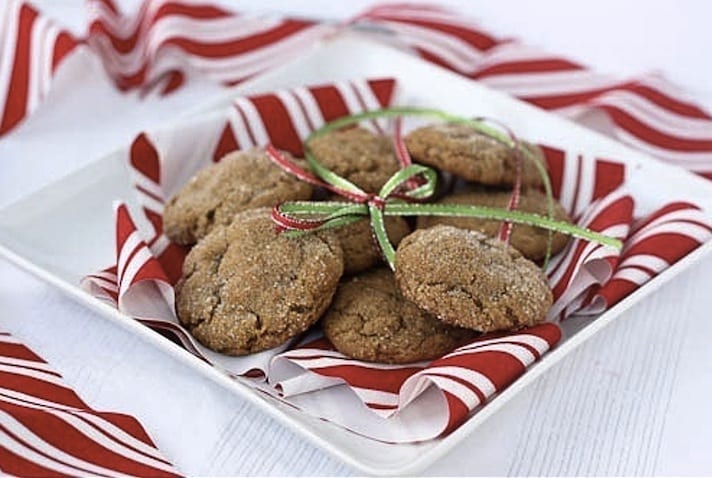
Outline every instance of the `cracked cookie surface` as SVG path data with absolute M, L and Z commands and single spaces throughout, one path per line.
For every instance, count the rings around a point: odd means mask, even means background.
M 465 124 L 451 123 L 444 123 L 419 128 L 409 133 L 405 138 L 406 145 L 415 162 L 441 169 L 473 182 L 495 186 L 512 186 L 516 179 L 516 155 L 511 148 Z M 538 161 L 543 164 L 543 154 L 538 147 L 530 143 L 522 142 L 523 146 L 530 151 L 536 159 L 532 159 L 527 155 L 523 156 L 521 182 L 525 186 L 539 186 L 543 184 L 539 171 L 534 161 Z
M 382 268 L 347 279 L 341 283 L 330 307 L 321 322 L 325 335 L 342 354 L 361 360 L 388 363 L 408 363 L 438 358 L 475 337 L 477 332 L 447 325 L 403 297 L 396 286 L 392 271 Z
M 284 201 L 309 199 L 313 191 L 312 186 L 299 180 L 271 162 L 262 148 L 255 148 L 249 150 L 232 152 L 223 157 L 220 161 L 201 170 L 175 195 L 167 202 L 163 215 L 165 233 L 173 242 L 183 245 L 192 245 L 211 231 L 216 226 L 230 224 L 236 213 L 258 207 L 271 206 Z M 290 159 L 289 153 L 282 153 Z
M 447 226 L 440 225 L 427 229 L 420 229 L 403 239 L 396 252 L 396 281 L 403 295 L 423 309 L 433 314 L 446 323 L 483 332 L 518 329 L 544 321 L 553 299 L 546 278 L 538 267 L 515 249 L 498 240 L 490 238 L 478 232 Z
M 200 241 L 187 256 L 183 268 L 183 276 L 176 287 L 176 309 L 180 322 L 205 346 L 215 351 L 229 355 L 242 355 L 272 348 L 305 331 L 316 322 L 329 305 L 343 271 L 342 251 L 338 241 L 332 233 L 309 234 L 294 239 L 276 233 L 268 207 L 240 212 L 231 225 L 218 227 Z
M 518 250 L 526 257 L 534 261 L 543 260 L 546 254 L 548 238 L 548 230 L 528 225 L 518 224 L 513 224 L 510 240 L 511 245 Z M 465 217 L 429 216 L 419 216 L 417 220 L 417 228 L 428 228 L 440 224 L 478 231 L 490 237 L 497 237 L 502 222 L 477 218 Z M 507 208 L 511 195 L 510 191 L 477 191 L 452 194 L 444 197 L 437 203 L 444 204 L 454 204 L 473 205 L 500 208 Z M 534 213 L 544 216 L 548 214 L 548 202 L 545 194 L 535 189 L 528 189 L 521 192 L 519 203 L 517 210 Z M 552 254 L 557 254 L 566 246 L 569 240 L 569 235 L 555 232 L 552 236 Z M 554 200 L 554 219 L 570 222 L 570 218 L 560 204 Z
M 308 144 L 309 148 L 317 160 L 328 169 L 351 182 L 367 192 L 378 192 L 390 177 L 399 170 L 399 165 L 393 151 L 391 138 L 373 133 L 363 128 L 357 127 L 332 132 L 310 140 Z

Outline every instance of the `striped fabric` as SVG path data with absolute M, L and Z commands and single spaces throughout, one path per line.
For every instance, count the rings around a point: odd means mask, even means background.
M 687 254 L 712 238 L 712 225 L 707 217 L 696 205 L 682 202 L 674 202 L 666 205 L 644 219 L 634 224 L 621 255 L 618 266 L 613 275 L 600 289 L 591 291 L 587 298 L 582 312 L 596 314 L 614 305 L 645 283 Z
M 222 84 L 232 85 L 285 62 L 321 38 L 330 28 L 312 21 L 283 18 L 264 18 L 236 14 L 206 3 L 167 0 L 147 1 L 142 4 L 135 16 L 124 16 L 117 9 L 111 0 L 89 0 L 89 32 L 86 42 L 101 58 L 107 71 L 120 89 L 145 88 L 161 85 L 163 93 L 168 93 L 181 85 L 188 73 L 200 75 Z
M 384 418 L 392 417 L 420 396 L 429 386 L 434 385 L 443 393 L 447 407 L 445 426 L 438 433 L 447 433 L 463 422 L 472 410 L 486 402 L 491 396 L 507 387 L 533 363 L 559 342 L 561 335 L 560 329 L 554 324 L 544 324 L 509 334 L 497 334 L 480 338 L 432 362 L 407 365 L 389 365 L 359 361 L 345 356 L 336 351 L 326 339 L 320 338 L 301 345 L 279 355 L 279 360 L 284 360 L 324 378 L 324 380 L 311 380 L 310 389 L 333 386 L 335 379 L 346 384 L 363 402 L 374 413 Z M 272 381 L 275 386 L 284 389 L 281 379 L 277 377 Z M 305 389 L 295 391 L 294 386 L 290 384 L 289 394 L 304 393 Z
M 274 389 L 261 385 L 263 391 L 282 390 L 277 398 L 291 402 L 302 394 L 343 384 L 379 418 L 389 420 L 397 417 L 432 384 L 443 398 L 427 404 L 440 410 L 427 435 L 395 434 L 384 439 L 377 428 L 365 426 L 361 415 L 323 414 L 318 407 L 305 406 L 305 410 L 365 435 L 397 442 L 436 436 L 456 427 L 471 411 L 517 378 L 527 367 L 558 342 L 561 333 L 554 323 L 509 334 L 485 337 L 433 363 L 404 366 L 375 365 L 343 357 L 324 339 L 313 340 L 304 345 L 291 345 L 246 358 L 227 358 L 203 348 L 178 324 L 173 311 L 173 296 L 169 286 L 177 280 L 185 250 L 169 243 L 161 233 L 161 217 L 164 200 L 177 190 L 194 172 L 236 148 L 247 148 L 269 142 L 300 155 L 302 141 L 309 132 L 334 117 L 392 103 L 394 80 L 361 81 L 292 89 L 257 96 L 237 98 L 224 114 L 209 115 L 163 131 L 142 133 L 134 140 L 128 159 L 136 195 L 153 229 L 147 233 L 145 242 L 124 204 L 117 208 L 117 266 L 87 277 L 83 286 L 147 325 L 173 334 L 189 351 L 235 376 L 263 376 Z M 712 226 L 693 205 L 662 204 L 659 212 L 646 218 L 635 219 L 635 197 L 621 189 L 627 177 L 626 165 L 614 159 L 593 157 L 583 152 L 563 150 L 542 144 L 555 196 L 578 224 L 618 238 L 626 244 L 623 254 L 611 248 L 575 239 L 550 264 L 547 273 L 556 300 L 549 315 L 552 321 L 561 320 L 577 312 L 603 311 L 709 238 Z M 631 283 L 629 268 L 634 265 L 648 272 Z M 296 376 L 282 373 L 295 367 L 302 372 Z M 498 356 L 496 369 L 491 370 L 493 355 Z M 660 239 L 666 242 L 666 248 L 659 248 Z
M 324 340 L 286 349 L 289 345 L 244 359 L 219 356 L 198 344 L 177 322 L 173 310 L 173 290 L 186 250 L 170 243 L 162 233 L 162 204 L 194 171 L 234 149 L 271 142 L 298 155 L 305 135 L 331 118 L 391 103 L 394 84 L 387 79 L 296 89 L 236 100 L 224 117 L 189 125 L 191 136 L 178 129 L 141 134 L 133 142 L 129 158 L 134 186 L 151 231 L 140 231 L 126 204 L 116 204 L 116 264 L 83 280 L 85 289 L 149 326 L 173 334 L 186 349 L 232 375 L 270 377 L 274 356 L 304 371 L 288 383 L 292 395 L 342 382 L 377 417 L 391 419 L 433 385 L 444 401 L 443 422 L 427 439 L 453 430 L 478 406 L 512 382 L 561 338 L 557 325 L 546 324 L 513 334 L 482 338 L 430 364 L 379 367 L 340 357 Z M 224 85 L 232 85 L 281 64 L 336 29 L 311 21 L 243 16 L 206 4 L 182 0 L 146 0 L 135 16 L 123 16 L 110 0 L 89 0 L 89 33 L 81 39 L 64 32 L 23 0 L 7 0 L 0 8 L 0 136 L 10 131 L 41 104 L 60 65 L 79 48 L 88 49 L 101 60 L 108 75 L 120 90 L 156 90 L 169 95 L 196 74 Z M 585 122 L 588 112 L 604 112 L 616 138 L 655 157 L 712 178 L 712 118 L 673 86 L 656 76 L 624 81 L 598 74 L 568 60 L 532 48 L 516 40 L 500 40 L 457 13 L 435 6 L 401 4 L 375 7 L 338 28 L 365 23 L 378 26 L 372 34 L 422 58 L 551 111 Z M 547 271 L 556 299 L 551 318 L 560 319 L 577 312 L 597 313 L 609 308 L 712 236 L 712 226 L 695 205 L 677 202 L 662 205 L 646 218 L 635 217 L 635 198 L 618 189 L 626 177 L 625 166 L 610 158 L 590 158 L 583 153 L 544 147 L 556 195 L 578 223 L 625 240 L 621 255 L 604 247 L 573 240 Z M 89 474 L 170 475 L 176 473 L 157 452 L 138 424 L 130 418 L 89 410 L 42 361 L 6 334 L 0 334 L 0 374 L 9 376 L 0 393 L 0 431 L 3 435 L 0 468 L 7 474 Z M 370 435 L 344 413 L 322 417 Z
M 179 88 L 190 75 L 200 75 L 221 84 L 233 85 L 287 61 L 313 44 L 334 28 L 312 21 L 239 15 L 208 4 L 188 1 L 154 0 L 144 2 L 134 16 L 123 16 L 111 0 L 88 0 L 89 23 L 87 36 L 79 38 L 60 28 L 37 11 L 30 3 L 23 0 L 6 0 L 0 7 L 0 136 L 9 131 L 35 110 L 48 90 L 58 66 L 78 47 L 87 48 L 101 60 L 108 75 L 120 90 L 141 89 L 143 94 L 155 89 L 165 95 Z
M 89 0 L 89 31 L 85 38 L 76 38 L 43 17 L 28 3 L 21 0 L 9 0 L 0 7 L 0 135 L 6 133 L 37 107 L 50 86 L 52 77 L 60 63 L 79 45 L 86 46 L 101 59 L 108 74 L 120 89 L 158 89 L 163 95 L 176 90 L 192 75 L 200 75 L 225 85 L 235 84 L 280 64 L 335 31 L 334 27 L 309 21 L 240 15 L 217 7 L 185 0 L 152 0 L 144 2 L 135 16 L 122 16 L 111 0 Z M 531 47 L 517 40 L 499 39 L 460 14 L 437 6 L 392 4 L 370 9 L 353 19 L 348 25 L 366 23 L 390 31 L 394 35 L 373 34 L 399 48 L 409 50 L 427 60 L 543 108 L 586 123 L 585 113 L 599 111 L 607 115 L 614 136 L 633 147 L 660 159 L 712 178 L 712 116 L 694 103 L 685 93 L 658 76 L 653 75 L 631 80 L 621 80 L 597 73 L 569 60 Z
M 27 3 L 20 0 L 5 0 L 0 7 L 0 137 L 7 132 L 35 110 L 49 90 L 52 78 L 58 66 L 71 52 L 77 45 L 77 40 L 65 31 L 60 29 L 48 19 L 40 15 L 38 11 Z
M 565 250 L 550 263 L 547 273 L 554 297 L 554 303 L 549 312 L 549 318 L 564 319 L 578 310 L 570 307 L 571 303 L 593 286 L 605 284 L 609 280 L 619 261 L 619 252 L 610 247 L 578 239 L 570 240 Z M 578 221 L 579 225 L 626 242 L 633 218 L 634 200 L 630 195 L 615 191 L 589 205 L 585 212 Z
M 662 160 L 712 178 L 712 116 L 698 106 L 685 93 L 658 76 L 652 75 L 630 80 L 621 80 L 595 72 L 567 59 L 531 47 L 517 40 L 498 39 L 459 13 L 438 7 L 406 4 L 393 4 L 374 8 L 360 15 L 357 21 L 368 21 L 394 33 L 392 41 L 401 47 L 406 46 L 423 58 L 547 110 L 555 112 L 575 120 L 592 111 L 604 112 L 611 122 L 614 136 L 622 142 Z
M 131 417 L 115 413 L 95 411 L 83 402 L 48 364 L 8 333 L 0 332 L 0 471 L 9 476 L 106 476 L 110 477 L 129 476 L 180 476 L 159 451 L 139 423 Z

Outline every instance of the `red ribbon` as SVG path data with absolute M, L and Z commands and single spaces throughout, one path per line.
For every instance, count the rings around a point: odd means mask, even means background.
M 521 143 L 517 137 L 507 125 L 495 119 L 482 117 L 476 117 L 475 121 L 485 121 L 494 124 L 503 130 L 509 136 L 513 143 L 512 148 L 516 156 L 516 170 L 515 181 L 511 196 L 507 206 L 508 211 L 514 210 L 518 207 L 521 193 L 521 185 L 522 165 L 523 159 L 520 149 Z M 498 234 L 498 238 L 509 245 L 512 229 L 512 223 L 506 221 L 501 224 L 500 229 Z
M 305 182 L 323 188 L 352 202 L 376 207 L 383 212 L 386 205 L 387 199 L 373 193 L 343 189 L 323 181 L 310 172 L 306 171 L 291 161 L 272 145 L 266 145 L 266 151 L 270 159 L 284 170 Z M 513 149 L 516 155 L 516 173 L 514 187 L 506 210 L 513 210 L 517 208 L 520 200 L 522 165 L 522 155 L 520 151 L 520 141 L 508 126 L 497 120 L 479 117 L 477 121 L 487 121 L 500 127 L 513 140 Z M 291 230 L 308 231 L 317 229 L 325 223 L 327 219 L 296 219 L 285 214 L 281 211 L 280 204 L 273 206 L 271 215 L 278 231 Z M 395 156 L 403 169 L 413 163 L 402 136 L 402 117 L 398 116 L 394 122 L 394 134 L 393 139 Z M 512 222 L 502 222 L 498 236 L 500 240 L 509 243 L 512 229 Z M 423 184 L 421 178 L 411 178 L 405 184 L 406 189 L 414 189 Z M 409 201 L 416 199 L 394 192 L 390 196 Z
M 322 187 L 355 203 L 373 206 L 383 211 L 388 198 L 383 198 L 376 194 L 342 189 L 326 182 L 306 171 L 291 161 L 271 144 L 265 148 L 269 158 L 283 169 L 301 180 L 316 186 Z M 325 223 L 326 219 L 296 219 L 281 212 L 280 208 L 281 203 L 273 207 L 271 215 L 279 231 L 288 230 L 296 230 L 307 231 L 317 229 Z M 403 195 L 395 193 L 390 196 L 408 200 L 413 199 Z
M 402 130 L 402 117 L 395 117 L 394 126 L 394 130 L 393 141 L 395 154 L 401 167 L 406 167 L 412 164 L 412 159 L 407 149 L 407 147 L 403 139 Z M 406 181 L 406 187 L 409 189 L 415 189 L 423 184 L 422 178 L 416 177 Z

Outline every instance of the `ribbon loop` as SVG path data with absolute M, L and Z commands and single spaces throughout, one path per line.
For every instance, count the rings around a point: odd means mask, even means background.
M 403 115 L 427 116 L 451 122 L 468 124 L 478 131 L 516 150 L 518 157 L 518 170 L 523 156 L 532 156 L 531 152 L 524 148 L 508 127 L 495 120 L 462 118 L 439 110 L 408 107 L 396 107 L 357 114 L 332 121 L 312 133 L 307 139 L 305 147 L 305 157 L 314 174 L 304 170 L 284 157 L 277 149 L 270 145 L 266 149 L 269 158 L 288 172 L 309 183 L 326 189 L 345 198 L 351 202 L 317 202 L 299 201 L 283 203 L 274 207 L 272 217 L 279 230 L 291 235 L 299 235 L 321 230 L 343 227 L 369 217 L 374 237 L 388 265 L 395 270 L 395 250 L 388 237 L 385 226 L 384 216 L 409 216 L 428 215 L 473 217 L 494 220 L 505 221 L 500 236 L 508 236 L 512 223 L 527 224 L 597 242 L 620 250 L 623 244 L 617 239 L 561 221 L 554 220 L 551 211 L 552 196 L 550 182 L 544 166 L 535 161 L 550 200 L 548 217 L 515 210 L 520 187 L 518 183 L 509 207 L 505 209 L 449 204 L 422 204 L 408 203 L 431 198 L 436 189 L 437 172 L 429 167 L 411 163 L 400 134 L 400 121 L 396 121 L 397 127 L 395 143 L 396 152 L 401 168 L 389 178 L 377 194 L 364 191 L 356 185 L 320 164 L 309 149 L 309 141 L 314 138 L 362 121 L 385 117 L 399 117 Z M 502 128 L 503 132 L 486 124 L 488 121 Z
M 394 194 L 395 191 L 416 177 L 422 176 L 425 180 L 424 184 L 408 191 L 398 197 L 400 198 L 421 199 L 425 199 L 429 197 L 434 193 L 437 179 L 437 173 L 431 168 L 425 166 L 413 164 L 401 169 L 391 176 L 381 189 L 380 194 L 382 197 L 387 198 Z

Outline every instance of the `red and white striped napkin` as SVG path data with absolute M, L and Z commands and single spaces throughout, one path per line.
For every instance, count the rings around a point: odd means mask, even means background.
M 59 70 L 72 67 L 68 60 L 81 51 L 99 58 L 118 88 L 170 95 L 196 75 L 229 86 L 280 64 L 327 35 L 368 22 L 390 32 L 387 36 L 372 28 L 374 37 L 499 90 L 589 125 L 594 112 L 604 113 L 607 123 L 602 130 L 646 153 L 712 178 L 712 117 L 664 79 L 654 76 L 624 81 L 598 74 L 568 60 L 535 49 L 515 40 L 500 40 L 458 14 L 443 8 L 404 4 L 376 7 L 341 25 L 325 25 L 310 21 L 244 16 L 212 6 L 180 0 L 147 1 L 134 16 L 123 16 L 110 0 L 90 0 L 90 24 L 86 36 L 79 38 L 58 27 L 24 0 L 8 0 L 0 6 L 0 137 L 41 106 Z M 529 364 L 557 342 L 556 326 L 548 324 L 512 337 L 500 337 L 466 347 L 461 356 L 473 359 L 466 364 L 446 362 L 404 370 L 397 368 L 378 368 L 377 378 L 365 364 L 336 365 L 341 359 L 319 342 L 294 347 L 271 360 L 278 350 L 235 363 L 201 348 L 176 324 L 172 309 L 172 291 L 185 251 L 169 243 L 162 234 L 160 214 L 162 203 L 200 163 L 185 168 L 164 162 L 167 138 L 176 137 L 179 129 L 142 134 L 132 144 L 133 180 L 144 210 L 133 215 L 123 203 L 116 206 L 117 242 L 116 265 L 87 277 L 84 287 L 151 326 L 172 332 L 186 348 L 231 373 L 252 374 L 256 370 L 268 375 L 284 400 L 367 435 L 392 442 L 425 439 L 455 428 L 470 411 L 515 379 Z M 660 204 L 656 212 L 644 218 L 635 217 L 635 199 L 619 188 L 625 178 L 625 167 L 609 159 L 583 160 L 580 152 L 546 149 L 557 196 L 580 223 L 623 238 L 626 245 L 620 256 L 605 248 L 574 240 L 552 265 L 549 274 L 557 299 L 553 315 L 560 319 L 576 312 L 595 313 L 611 306 L 710 237 L 711 225 L 694 204 L 678 202 Z M 239 99 L 226 117 L 203 118 L 190 138 L 207 138 L 189 146 L 189 151 L 205 153 L 204 158 L 215 158 L 232 149 L 271 140 L 279 144 L 281 131 L 264 127 L 265 113 L 253 99 Z M 308 104 L 301 104 L 317 94 L 300 90 L 264 99 L 281 108 L 276 117 L 298 128 L 290 134 L 293 139 L 321 123 Z M 504 354 L 513 365 L 505 372 L 476 368 L 478 359 L 492 353 Z M 396 431 L 387 437 L 344 416 L 351 415 L 371 424 L 387 419 Z M 360 83 L 362 91 L 370 90 L 380 104 L 387 104 L 391 96 L 381 96 L 373 83 Z M 423 422 L 421 414 L 440 403 L 438 422 Z M 340 95 L 358 85 L 329 86 Z M 269 373 L 278 366 L 292 370 L 285 376 Z M 22 458 L 30 467 L 36 456 L 24 452 Z M 345 403 L 355 403 L 357 412 L 343 412 Z M 295 120 L 294 105 L 301 109 L 303 122 Z M 324 105 L 315 100 L 325 120 Z M 418 394 L 424 384 L 434 384 Z
M 163 457 L 140 424 L 131 416 L 94 410 L 84 403 L 49 365 L 10 334 L 0 331 L 0 471 L 9 476 L 113 476 L 180 476 L 170 463 Z
M 111 0 L 87 0 L 89 21 L 86 35 L 80 38 L 61 28 L 25 0 L 6 0 L 0 7 L 0 37 L 2 74 L 0 78 L 0 136 L 8 132 L 36 109 L 49 91 L 53 79 L 62 63 L 71 57 L 86 51 L 100 59 L 108 75 L 119 89 L 126 91 L 138 89 L 145 95 L 152 90 L 164 95 L 174 92 L 191 76 L 198 75 L 225 85 L 233 85 L 283 63 L 306 49 L 334 29 L 316 22 L 284 18 L 269 18 L 240 15 L 212 5 L 184 0 L 145 1 L 133 16 L 124 16 Z
M 417 441 L 436 437 L 456 427 L 470 412 L 515 380 L 531 364 L 558 342 L 561 335 L 556 322 L 582 310 L 599 312 L 643 283 L 642 279 L 622 287 L 620 282 L 629 278 L 627 256 L 619 270 L 620 252 L 606 246 L 575 239 L 551 262 L 548 273 L 555 300 L 548 324 L 511 334 L 484 337 L 432 363 L 401 366 L 369 364 L 342 356 L 320 337 L 246 357 L 225 357 L 202 347 L 178 323 L 173 308 L 172 284 L 177 280 L 186 250 L 170 243 L 162 234 L 162 204 L 200 168 L 221 158 L 227 151 L 272 143 L 299 156 L 302 152 L 302 140 L 315 128 L 332 118 L 394 103 L 395 82 L 386 78 L 299 88 L 235 99 L 227 110 L 203 115 L 172 127 L 139 134 L 126 157 L 141 210 L 135 221 L 125 204 L 116 205 L 117 263 L 107 270 L 88 276 L 82 285 L 92 293 L 110 301 L 123 312 L 150 326 L 170 331 L 189 350 L 233 376 L 265 377 L 266 382 L 254 385 L 299 408 L 371 438 L 395 442 Z M 665 268 L 660 265 L 672 263 L 712 236 L 712 227 L 693 205 L 659 204 L 660 212 L 636 221 L 634 193 L 624 189 L 627 173 L 625 164 L 609 158 L 594 158 L 577 151 L 567 151 L 543 145 L 555 195 L 579 225 L 625 240 L 626 253 L 644 248 L 646 256 L 636 256 L 639 264 L 651 263 L 647 280 Z M 677 221 L 696 222 L 697 230 L 675 230 L 675 236 L 665 234 L 666 248 L 659 252 L 650 246 L 651 235 L 664 234 L 666 229 L 651 229 L 672 207 Z M 649 233 L 630 234 L 631 227 L 646 229 Z M 140 223 L 148 224 L 142 231 L 136 225 Z
M 622 80 L 595 72 L 566 58 L 545 52 L 515 39 L 499 39 L 457 12 L 436 6 L 429 7 L 404 3 L 378 6 L 360 15 L 357 20 L 373 23 L 395 33 L 389 41 L 411 50 L 423 58 L 498 90 L 505 92 L 544 109 L 566 116 L 585 125 L 598 127 L 625 143 L 662 160 L 712 178 L 712 116 L 701 108 L 685 93 L 658 75 Z M 608 124 L 600 128 L 591 112 L 601 112 L 608 118 Z
M 53 78 L 63 63 L 80 50 L 88 50 L 99 58 L 119 89 L 155 90 L 164 95 L 175 91 L 193 76 L 200 76 L 225 85 L 232 85 L 281 64 L 326 36 L 336 34 L 341 28 L 356 28 L 362 24 L 374 25 L 390 33 L 385 35 L 376 28 L 368 29 L 374 37 L 444 67 L 538 106 L 598 128 L 635 148 L 663 160 L 712 178 L 712 117 L 683 92 L 658 75 L 622 80 L 597 73 L 565 58 L 541 51 L 518 40 L 497 38 L 460 13 L 442 7 L 402 3 L 377 6 L 340 25 L 321 24 L 313 21 L 243 15 L 204 3 L 199 4 L 185 0 L 147 0 L 133 16 L 123 15 L 111 0 L 89 0 L 89 27 L 86 36 L 79 38 L 60 28 L 24 0 L 8 0 L 0 9 L 0 42 L 3 60 L 0 78 L 0 136 L 9 131 L 37 108 L 51 87 Z M 608 120 L 603 127 L 597 123 L 592 112 L 602 112 Z
M 270 384 L 291 404 L 306 412 L 341 425 L 350 430 L 373 439 L 394 443 L 413 442 L 431 439 L 453 431 L 467 419 L 472 411 L 483 405 L 495 394 L 503 390 L 523 374 L 525 370 L 558 343 L 561 338 L 561 329 L 551 322 L 513 333 L 484 336 L 432 362 L 403 365 L 389 365 L 359 361 L 340 354 L 318 331 L 298 346 L 276 356 L 269 370 Z
M 173 284 L 178 280 L 187 249 L 171 243 L 163 234 L 162 219 L 163 205 L 193 174 L 213 161 L 217 161 L 228 151 L 270 143 L 298 155 L 302 154 L 302 142 L 312 130 L 338 117 L 387 106 L 392 102 L 395 91 L 395 81 L 391 79 L 374 79 L 313 86 L 248 97 L 236 98 L 227 110 L 185 122 L 174 127 L 140 134 L 132 143 L 127 160 L 143 217 L 135 221 L 125 204 L 118 202 L 115 208 L 116 224 L 116 264 L 104 270 L 86 277 L 81 285 L 90 293 L 107 301 L 123 312 L 152 327 L 171 332 L 187 349 L 232 375 L 264 375 L 269 367 L 269 361 L 275 354 L 284 350 L 289 344 L 264 352 L 243 357 L 230 357 L 215 353 L 196 342 L 188 332 L 178 325 L 174 310 Z M 147 225 L 142 232 L 136 225 L 140 223 Z

